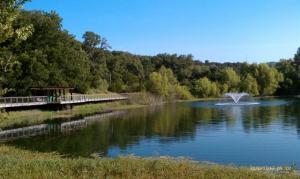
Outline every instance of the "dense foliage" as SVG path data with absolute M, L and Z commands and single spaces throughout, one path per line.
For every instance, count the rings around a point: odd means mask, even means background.
M 122 92 L 129 92 L 148 91 L 169 98 L 189 99 L 193 96 L 198 97 L 216 97 L 228 92 L 248 92 L 254 95 L 290 95 L 299 94 L 300 68 L 300 47 L 294 59 L 281 60 L 279 63 L 261 64 L 233 63 L 212 63 L 208 61 L 203 62 L 194 59 L 192 55 L 160 54 L 153 56 L 146 56 L 134 55 L 126 52 L 112 51 L 111 47 L 106 39 L 95 33 L 89 31 L 84 34 L 82 43 L 62 28 L 62 20 L 56 12 L 28 11 L 20 10 L 21 5 L 26 1 L 8 1 L 1 2 L 0 30 L 1 34 L 0 43 L 0 63 L 1 67 L 0 86 L 2 94 L 9 95 L 30 95 L 30 88 L 34 86 L 66 86 L 75 87 L 76 91 L 82 93 L 91 93 L 107 91 Z
M 14 24 L 20 12 L 19 10 L 22 6 L 27 0 L 17 0 L 19 1 L 11 0 L 2 0 L 0 3 L 0 95 L 7 93 L 10 89 L 4 84 L 8 83 L 6 76 L 12 75 L 11 74 L 13 67 L 19 64 L 14 53 L 10 50 L 13 48 L 19 43 L 27 39 L 31 35 L 33 28 L 31 24 L 27 24 L 24 22 L 19 26 L 15 26 Z

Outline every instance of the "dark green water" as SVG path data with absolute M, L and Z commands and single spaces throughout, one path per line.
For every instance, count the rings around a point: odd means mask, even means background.
M 260 100 L 260 105 L 248 106 L 214 106 L 215 102 L 193 102 L 183 103 L 126 111 L 125 114 L 103 118 L 92 122 L 85 123 L 81 129 L 68 132 L 58 132 L 42 136 L 23 139 L 8 143 L 17 147 L 44 152 L 58 152 L 65 155 L 80 156 L 88 156 L 95 153 L 101 156 L 115 156 L 132 154 L 140 156 L 168 156 L 177 157 L 182 156 L 201 161 L 207 161 L 225 164 L 231 164 L 247 166 L 251 165 L 260 166 L 279 166 L 296 164 L 299 169 L 300 163 L 300 101 L 295 99 L 270 99 L 266 100 Z

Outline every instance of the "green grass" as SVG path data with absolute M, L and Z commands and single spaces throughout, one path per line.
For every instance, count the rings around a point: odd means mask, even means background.
M 74 108 L 70 110 L 55 111 L 35 110 L 29 110 L 19 111 L 7 112 L 1 115 L 0 118 L 0 129 L 16 127 L 21 126 L 25 126 L 44 123 L 43 122 L 59 118 L 63 118 L 81 116 L 110 111 L 114 110 L 129 109 L 141 107 L 143 107 L 146 105 L 132 104 L 127 104 L 123 102 L 110 102 L 112 103 L 107 103 L 89 104 L 74 106 Z
M 2 145 L 0 148 L 0 177 L 3 178 L 142 178 L 198 178 L 213 179 L 220 178 L 224 179 L 241 178 L 241 179 L 254 178 L 262 179 L 267 178 L 299 178 L 300 176 L 292 173 L 280 174 L 273 174 L 261 173 L 256 171 L 252 171 L 246 168 L 229 167 L 214 165 L 202 164 L 192 161 L 184 159 L 158 158 L 141 158 L 132 156 L 113 158 L 115 159 L 93 157 L 95 158 L 66 158 L 54 153 L 44 153 L 32 152 Z

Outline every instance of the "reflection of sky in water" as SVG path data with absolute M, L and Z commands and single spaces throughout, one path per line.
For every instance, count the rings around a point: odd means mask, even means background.
M 24 139 L 11 143 L 12 145 L 35 150 L 51 152 L 53 151 L 65 154 L 87 156 L 93 153 L 103 154 L 109 156 L 113 156 L 132 154 L 140 156 L 159 156 L 164 155 L 175 157 L 183 156 L 201 161 L 208 161 L 226 164 L 249 165 L 290 165 L 295 162 L 299 168 L 300 164 L 300 102 L 296 100 L 268 99 L 266 100 L 258 100 L 260 105 L 242 106 L 215 106 L 218 101 L 200 102 L 188 102 L 135 110 L 131 110 L 123 116 L 101 121 L 87 126 L 86 128 L 68 135 L 59 135 L 51 137 L 38 137 L 30 139 Z
M 300 158 L 298 154 L 300 150 L 300 142 L 295 125 L 283 125 L 282 117 L 287 114 L 282 114 L 281 107 L 288 107 L 290 102 L 283 100 L 259 100 L 260 104 L 253 106 L 215 106 L 216 101 L 188 103 L 184 104 L 193 108 L 204 108 L 203 113 L 208 112 L 204 109 L 214 109 L 213 113 L 219 113 L 220 120 L 206 122 L 197 122 L 202 125 L 197 125 L 196 134 L 193 138 L 185 140 L 181 140 L 174 142 L 162 142 L 159 138 L 143 139 L 137 144 L 130 146 L 126 150 L 121 150 L 117 147 L 113 147 L 109 152 L 109 156 L 125 155 L 132 154 L 142 156 L 158 156 L 162 155 L 179 156 L 186 156 L 195 160 L 206 161 L 211 161 L 219 163 L 243 165 L 257 165 L 261 166 L 268 165 L 290 165 L 294 163 L 300 164 Z M 278 107 L 273 110 L 264 109 L 269 107 Z
M 273 135 L 269 135 L 265 133 L 259 132 L 250 135 L 243 133 L 239 130 L 235 131 L 219 130 L 215 131 L 209 130 L 202 130 L 202 128 L 197 128 L 197 136 L 193 139 L 170 143 L 162 143 L 157 139 L 149 139 L 141 140 L 139 144 L 130 146 L 125 150 L 121 150 L 117 147 L 112 148 L 109 152 L 109 156 L 125 155 L 130 154 L 141 156 L 156 156 L 160 155 L 165 156 L 165 155 L 172 156 L 187 156 L 195 160 L 206 161 L 210 161 L 228 164 L 232 163 L 240 165 L 290 165 L 295 161 L 298 165 L 300 161 L 298 155 L 300 148 L 299 144 L 296 144 L 294 136 L 288 135 L 290 136 L 279 134 Z

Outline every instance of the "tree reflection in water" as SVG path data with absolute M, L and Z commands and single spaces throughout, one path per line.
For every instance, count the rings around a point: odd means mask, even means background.
M 54 135 L 48 135 L 25 139 L 21 139 L 8 143 L 21 148 L 46 152 L 57 152 L 65 155 L 80 156 L 88 156 L 93 153 L 98 153 L 102 155 L 107 155 L 110 148 L 117 147 L 121 150 L 125 150 L 130 146 L 136 145 L 143 140 L 156 138 L 158 142 L 163 144 L 174 143 L 181 141 L 190 141 L 194 140 L 196 136 L 208 131 L 214 131 L 230 129 L 237 130 L 241 129 L 245 133 L 249 133 L 257 131 L 266 132 L 272 129 L 274 125 L 289 129 L 294 128 L 300 135 L 300 105 L 299 101 L 290 101 L 282 103 L 282 100 L 261 101 L 262 105 L 252 106 L 213 107 L 210 102 L 199 102 L 200 106 L 194 103 L 183 103 L 139 109 L 129 111 L 123 116 L 119 116 L 89 124 L 83 129 L 69 133 L 62 133 Z

